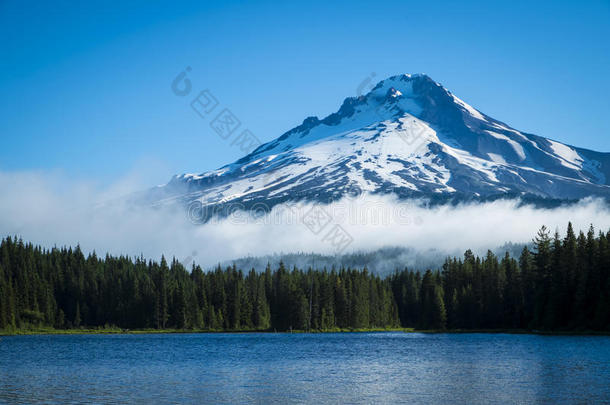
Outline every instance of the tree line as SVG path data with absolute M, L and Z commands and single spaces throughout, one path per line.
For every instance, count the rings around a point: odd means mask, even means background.
M 383 279 L 365 269 L 289 269 L 281 262 L 277 268 L 245 273 L 233 266 L 206 272 L 194 264 L 189 271 L 175 259 L 168 263 L 164 257 L 158 262 L 137 258 L 106 256 L 102 259 L 94 253 L 85 256 L 79 247 L 46 249 L 9 237 L 0 241 L 0 330 L 52 327 L 60 329 L 113 326 L 125 329 L 183 329 L 223 331 L 252 330 L 325 330 L 411 327 L 421 329 L 466 329 L 610 330 L 610 233 L 595 233 L 593 228 L 576 236 L 571 223 L 563 240 L 557 232 L 553 237 L 544 226 L 533 240 L 533 248 L 525 248 L 518 259 L 506 255 L 500 259 L 490 252 L 484 257 L 478 257 L 468 250 L 462 258 L 447 259 L 441 270 L 420 272 L 404 269 Z
M 234 267 L 205 272 L 197 265 L 188 270 L 174 258 L 169 265 L 164 257 L 158 262 L 106 255 L 102 260 L 94 252 L 86 257 L 79 247 L 46 250 L 13 238 L 6 238 L 0 244 L 0 329 L 27 328 L 45 326 L 63 329 L 108 326 L 132 329 L 156 329 L 239 330 L 328 330 L 336 328 L 383 328 L 399 326 L 396 306 L 388 282 L 366 271 L 343 269 L 338 271 L 288 270 L 282 262 L 273 272 L 269 266 L 261 273 L 251 270 L 246 274 Z
M 531 329 L 564 331 L 577 330 L 610 330 L 610 233 L 596 233 L 592 226 L 586 235 L 581 231 L 577 237 L 570 223 L 564 239 L 557 232 L 552 236 L 547 228 L 543 227 L 533 240 L 533 249 L 525 247 L 517 260 L 507 253 L 503 258 L 499 258 L 489 251 L 485 257 L 476 257 L 469 249 L 462 259 L 447 259 L 441 270 L 433 272 L 429 270 L 422 274 L 411 271 L 404 271 L 391 276 L 390 281 L 398 308 L 401 325 L 429 329 Z

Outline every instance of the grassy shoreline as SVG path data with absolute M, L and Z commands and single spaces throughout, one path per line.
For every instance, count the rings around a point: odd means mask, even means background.
M 59 329 L 49 328 L 39 328 L 4 330 L 0 330 L 0 336 L 37 335 L 78 335 L 133 334 L 169 334 L 208 333 L 212 334 L 225 333 L 282 333 L 286 334 L 295 333 L 360 333 L 383 332 L 419 333 L 434 334 L 472 334 L 477 333 L 500 334 L 521 334 L 540 335 L 563 336 L 610 336 L 610 331 L 552 331 L 532 330 L 510 329 L 479 329 L 467 330 L 463 329 L 443 330 L 422 330 L 411 328 L 363 328 L 359 329 L 345 328 L 337 328 L 325 330 L 313 330 L 309 331 L 303 330 L 284 331 L 262 330 L 220 330 L 198 329 L 123 329 L 115 327 L 100 328 Z

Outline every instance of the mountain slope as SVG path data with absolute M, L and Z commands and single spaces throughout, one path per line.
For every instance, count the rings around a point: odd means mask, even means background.
M 160 203 L 200 201 L 206 205 L 237 203 L 247 206 L 263 202 L 270 206 L 282 201 L 303 199 L 325 201 L 355 192 L 394 193 L 401 197 L 459 197 L 472 198 L 508 195 L 527 195 L 555 199 L 577 199 L 589 196 L 610 197 L 610 154 L 578 148 L 538 136 L 521 132 L 474 109 L 426 75 L 400 75 L 383 80 L 365 96 L 346 99 L 338 111 L 321 120 L 310 116 L 302 124 L 233 163 L 211 172 L 176 176 L 166 185 L 151 191 L 148 197 Z

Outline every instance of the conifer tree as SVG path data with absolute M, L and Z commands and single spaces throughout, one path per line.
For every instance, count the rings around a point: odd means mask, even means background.
M 76 306 L 75 317 L 73 322 L 74 326 L 78 328 L 80 326 L 81 322 L 80 304 L 77 302 Z

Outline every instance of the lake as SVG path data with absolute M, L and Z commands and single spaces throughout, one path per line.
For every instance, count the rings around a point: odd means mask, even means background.
M 0 337 L 0 403 L 197 403 L 447 403 L 573 403 L 610 402 L 610 336 L 551 336 L 494 334 L 349 333 L 325 334 L 250 334 L 60 335 L 18 336 Z

